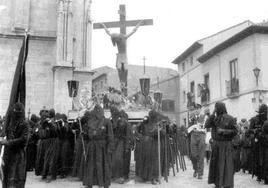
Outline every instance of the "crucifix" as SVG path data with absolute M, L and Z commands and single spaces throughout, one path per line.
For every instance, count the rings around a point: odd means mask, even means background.
M 137 20 L 126 20 L 126 12 L 125 5 L 121 5 L 119 6 L 119 10 L 118 12 L 120 17 L 120 21 L 109 22 L 99 23 L 94 23 L 93 26 L 94 29 L 105 29 L 105 31 L 111 38 L 113 46 L 117 46 L 118 51 L 117 56 L 116 63 L 116 67 L 118 71 L 119 78 L 121 86 L 121 90 L 124 95 L 127 96 L 127 76 L 128 72 L 127 67 L 127 39 L 136 32 L 139 27 L 140 26 L 153 25 L 153 20 L 151 19 Z M 117 28 L 119 27 L 120 29 L 120 33 L 112 33 L 107 29 L 110 28 Z M 127 34 L 126 32 L 126 28 L 131 26 L 135 26 L 135 27 L 131 32 Z

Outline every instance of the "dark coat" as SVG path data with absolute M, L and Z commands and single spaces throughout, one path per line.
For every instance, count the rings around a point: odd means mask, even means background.
M 38 144 L 37 154 L 36 165 L 36 172 L 35 170 L 36 175 L 42 175 L 44 178 L 50 175 L 54 178 L 56 178 L 57 172 L 57 165 L 59 153 L 59 146 L 58 131 L 56 126 L 54 122 L 53 121 L 49 122 L 48 121 L 44 121 L 43 123 L 42 121 L 40 128 L 38 132 L 40 140 Z
M 268 184 L 268 121 L 266 121 L 263 126 L 261 135 L 261 139 L 260 140 L 263 153 L 262 164 L 262 168 L 261 173 L 262 171 L 261 178 L 264 180 L 265 184 Z
M 84 151 L 82 140 L 82 137 L 80 128 L 79 123 L 73 123 L 73 124 L 72 128 L 77 131 L 76 132 L 77 137 L 74 150 L 74 161 L 73 165 L 72 174 L 73 177 L 77 177 L 81 180 L 83 180 L 84 166 L 85 162 Z M 85 118 L 83 117 L 83 123 L 81 122 L 82 133 L 83 132 L 85 132 L 85 128 L 86 120 L 84 120 Z M 86 140 L 84 140 L 84 144 L 86 145 Z
M 67 122 L 65 122 L 65 125 L 60 127 L 59 130 L 59 153 L 58 164 L 59 174 L 63 176 L 64 176 L 68 175 L 71 171 L 72 166 L 73 162 L 74 151 L 73 146 L 74 148 L 74 135 L 71 129 L 71 128 Z
M 265 121 L 265 119 L 258 115 L 258 116 L 253 117 L 250 121 L 250 127 L 249 132 L 251 133 L 252 141 L 252 151 L 253 157 L 252 155 L 253 160 L 252 169 L 252 174 L 253 176 L 257 176 L 258 180 L 261 180 L 262 172 L 261 170 L 263 165 L 263 156 L 264 156 L 261 143 L 261 133 L 263 125 Z
M 210 184 L 214 184 L 218 187 L 229 187 L 233 186 L 234 182 L 234 171 L 235 173 L 234 164 L 234 150 L 232 142 L 233 137 L 238 133 L 235 126 L 235 119 L 231 116 L 225 113 L 223 113 L 217 117 L 216 119 L 214 115 L 209 117 L 206 123 L 206 128 L 212 128 L 212 140 L 213 138 L 211 160 L 209 168 L 209 172 L 208 183 Z M 220 132 L 218 128 L 224 129 L 224 132 Z
M 130 136 L 129 125 L 126 119 L 122 118 L 115 122 L 112 121 L 113 124 L 115 124 L 113 129 L 114 137 L 114 150 L 112 156 L 112 178 L 117 178 L 124 177 L 125 175 L 125 170 L 127 165 L 127 161 L 125 160 L 127 156 L 126 157 L 127 152 L 130 148 Z
M 37 147 L 38 137 L 37 130 L 38 124 L 30 120 L 29 123 L 30 127 L 29 132 L 29 140 L 27 148 L 27 171 L 32 170 L 35 168 L 35 164 L 37 152 Z
M 146 181 L 150 181 L 154 179 L 158 179 L 159 173 L 158 149 L 157 130 L 157 126 L 155 121 L 150 121 L 147 123 L 142 123 L 139 128 L 138 132 L 142 135 L 140 139 L 140 143 L 137 144 L 136 163 L 137 167 L 136 168 L 136 175 Z M 161 138 L 160 142 L 161 152 L 161 163 L 162 175 L 164 172 L 166 167 L 164 166 L 165 162 L 165 158 L 164 139 L 165 133 L 166 133 L 164 129 L 161 129 Z
M 109 186 L 111 182 L 111 157 L 113 149 L 113 143 L 114 139 L 112 127 L 111 122 L 103 117 L 98 117 L 100 118 L 90 120 L 83 137 L 87 140 L 86 151 L 86 159 L 84 167 L 83 185 L 88 186 L 96 185 L 101 186 Z
M 18 120 L 20 121 L 11 122 L 11 123 L 6 133 L 8 143 L 5 148 L 4 157 L 3 155 L 4 162 L 5 164 L 3 169 L 4 177 L 3 183 L 1 187 L 6 188 L 13 186 L 17 188 L 24 188 L 25 183 L 26 179 L 26 147 L 29 133 L 28 132 L 29 126 L 27 122 L 23 120 Z

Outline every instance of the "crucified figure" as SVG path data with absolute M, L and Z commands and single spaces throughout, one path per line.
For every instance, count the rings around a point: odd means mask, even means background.
M 129 34 L 115 33 L 110 33 L 110 32 L 104 23 L 101 23 L 101 24 L 105 30 L 105 31 L 111 38 L 111 39 L 113 46 L 117 46 L 118 51 L 117 56 L 116 63 L 116 67 L 118 71 L 120 83 L 122 85 L 120 86 L 122 91 L 126 96 L 127 94 L 127 76 L 128 72 L 127 67 L 128 63 L 127 56 L 127 39 L 135 33 L 139 27 L 143 22 L 144 21 L 140 21 L 135 27 Z
M 118 50 L 117 56 L 116 67 L 119 70 L 127 70 L 127 39 L 136 32 L 139 27 L 143 22 L 144 21 L 140 21 L 135 27 L 129 34 L 115 33 L 110 33 L 110 32 L 107 27 L 106 27 L 104 23 L 101 23 L 103 27 L 104 28 L 106 33 L 111 37 L 111 39 L 113 46 L 117 46 Z

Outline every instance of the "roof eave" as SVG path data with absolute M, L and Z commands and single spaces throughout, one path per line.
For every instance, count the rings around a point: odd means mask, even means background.
M 206 53 L 201 56 L 197 59 L 200 63 L 204 63 L 205 62 L 211 58 L 216 54 L 222 51 L 236 43 L 251 35 L 255 33 L 259 33 L 268 34 L 268 27 L 266 26 L 264 26 L 252 25 L 243 30 L 232 37 L 226 40 L 213 48 Z
M 202 45 L 202 44 L 198 42 L 194 42 L 191 46 L 186 49 L 182 54 L 172 61 L 173 64 L 179 64 L 181 62 L 188 56 L 196 50 L 200 48 Z

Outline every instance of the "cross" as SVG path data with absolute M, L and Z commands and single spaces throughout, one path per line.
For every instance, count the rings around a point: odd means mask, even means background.
M 145 73 L 145 61 L 147 60 L 145 56 L 142 58 L 143 62 L 144 70 L 144 75 Z
M 125 96 L 127 96 L 127 76 L 128 72 L 127 68 L 125 68 L 127 64 L 127 39 L 137 31 L 138 27 L 148 25 L 153 25 L 153 20 L 151 19 L 137 20 L 126 20 L 126 12 L 125 5 L 121 5 L 119 6 L 119 10 L 118 12 L 120 17 L 120 21 L 109 22 L 99 23 L 94 23 L 93 26 L 94 29 L 105 29 L 105 31 L 111 38 L 113 45 L 117 47 L 118 50 L 116 62 L 116 67 L 118 71 L 119 75 L 120 84 L 125 87 L 121 87 L 121 89 Z M 117 28 L 119 27 L 120 29 L 120 33 L 109 33 L 111 32 L 107 29 L 110 28 Z M 126 28 L 130 26 L 135 26 L 135 28 L 131 32 L 127 34 L 126 32 Z M 145 74 L 145 69 L 144 72 Z
M 126 33 L 126 27 L 135 26 L 142 21 L 143 21 L 140 26 L 153 25 L 153 21 L 152 19 L 136 20 L 126 20 L 126 12 L 125 5 L 121 5 L 119 6 L 119 10 L 118 12 L 120 17 L 120 21 L 106 22 L 104 22 L 105 26 L 108 28 L 120 28 L 120 33 L 125 35 Z M 93 26 L 94 29 L 103 29 L 103 26 L 99 23 L 94 23 Z

